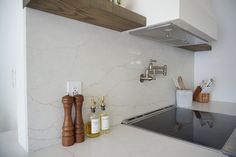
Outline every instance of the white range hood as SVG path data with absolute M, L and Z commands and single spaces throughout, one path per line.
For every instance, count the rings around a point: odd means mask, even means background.
M 126 3 L 126 8 L 136 12 L 143 15 L 147 17 L 147 27 L 134 30 L 130 32 L 131 34 L 143 36 L 155 39 L 155 40 L 169 44 L 178 47 L 194 51 L 203 51 L 212 49 L 208 42 L 217 40 L 217 25 L 214 19 L 214 16 L 212 8 L 212 0 L 127 0 Z

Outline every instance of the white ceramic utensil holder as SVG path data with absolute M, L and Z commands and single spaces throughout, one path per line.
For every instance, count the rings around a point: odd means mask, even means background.
M 176 98 L 177 106 L 180 107 L 185 107 L 192 106 L 193 96 L 193 91 L 191 90 L 176 90 Z

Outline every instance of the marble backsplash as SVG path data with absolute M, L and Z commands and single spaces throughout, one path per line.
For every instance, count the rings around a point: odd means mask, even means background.
M 66 82 L 70 80 L 78 80 L 83 82 L 83 86 L 82 91 L 85 98 L 83 109 L 84 120 L 87 121 L 89 110 L 89 101 L 92 96 L 105 96 L 107 107 L 111 115 L 111 121 L 112 125 L 118 124 L 124 119 L 142 113 L 160 108 L 175 103 L 175 88 L 171 78 L 182 75 L 189 89 L 193 87 L 193 71 L 194 53 L 164 45 L 156 42 L 138 37 L 132 36 L 127 33 L 121 33 L 77 21 L 38 11 L 27 8 L 26 12 L 27 30 L 27 78 L 28 114 L 29 150 L 34 151 L 61 142 L 61 129 L 63 121 L 63 107 L 60 98 L 66 94 Z M 168 64 L 168 74 L 166 77 L 159 75 L 156 80 L 150 82 L 140 83 L 139 78 L 140 74 L 143 73 L 149 62 L 149 59 L 156 59 L 159 65 Z

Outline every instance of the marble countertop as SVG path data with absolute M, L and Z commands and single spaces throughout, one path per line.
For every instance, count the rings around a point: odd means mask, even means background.
M 76 144 L 70 147 L 64 147 L 59 144 L 27 154 L 28 153 L 23 153 L 19 146 L 15 146 L 17 139 L 14 143 L 14 148 L 12 144 L 14 142 L 6 140 L 8 135 L 12 138 L 11 134 L 0 136 L 0 156 L 9 157 L 44 157 L 48 156 L 65 157 L 130 157 L 158 157 L 156 156 L 166 157 L 227 157 L 221 153 L 217 151 L 213 150 L 197 145 L 165 136 L 155 133 L 132 127 L 123 125 L 119 125 L 114 127 L 110 133 L 103 135 L 98 138 L 90 139 L 86 139 L 86 141 L 80 144 Z
M 208 112 L 219 113 L 225 114 L 232 115 L 236 116 L 236 103 L 222 102 L 214 101 L 212 101 L 208 103 L 203 103 L 193 102 L 192 106 L 185 106 L 182 108 L 186 108 L 195 110 Z
M 31 156 L 34 157 L 55 156 L 60 157 L 73 157 L 77 156 L 82 157 L 145 157 L 143 156 L 151 157 L 155 157 L 159 156 L 164 157 L 200 157 L 224 157 L 226 156 L 217 151 L 209 150 L 208 148 L 202 147 L 197 145 L 161 135 L 140 129 L 128 126 L 122 125 L 115 126 L 110 133 L 94 139 L 87 139 L 84 143 L 72 145 L 71 147 L 65 148 L 60 145 L 57 145 L 32 153 Z
M 0 156 L 9 157 L 18 157 L 20 152 L 20 157 L 43 157 L 47 156 L 66 157 L 122 157 L 141 157 L 145 156 L 150 157 L 158 157 L 156 156 L 166 157 L 227 157 L 219 151 L 214 150 L 198 145 L 184 141 L 169 137 L 137 128 L 120 124 L 112 128 L 111 132 L 94 139 L 86 139 L 86 141 L 80 144 L 76 144 L 70 147 L 65 148 L 60 144 L 51 146 L 47 148 L 36 151 L 28 154 L 26 153 L 22 153 L 22 150 L 16 145 L 17 139 L 13 142 L 13 136 L 10 134 L 0 134 Z M 206 104 L 202 104 L 194 102 L 191 107 L 184 107 L 202 111 L 222 113 L 236 115 L 236 104 L 231 103 L 213 102 Z M 12 139 L 12 140 L 5 140 L 7 139 Z

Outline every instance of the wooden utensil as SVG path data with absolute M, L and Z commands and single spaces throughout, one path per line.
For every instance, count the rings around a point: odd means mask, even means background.
M 176 90 L 180 90 L 180 87 L 177 80 L 173 78 L 173 81 L 175 85 L 176 89 Z
M 62 145 L 66 147 L 69 146 L 73 145 L 74 143 L 74 127 L 71 113 L 72 111 L 73 101 L 73 97 L 72 97 L 68 95 L 62 98 L 62 102 L 64 107 L 64 121 L 62 131 Z
M 178 78 L 178 83 L 180 87 L 181 90 L 185 90 L 186 89 L 182 78 L 180 75 Z
M 80 143 L 84 141 L 84 124 L 82 116 L 82 107 L 84 99 L 85 98 L 81 95 L 76 95 L 74 96 L 75 102 L 75 112 L 76 110 L 75 119 L 75 141 L 76 143 Z
M 193 100 L 196 101 L 198 100 L 198 97 L 202 90 L 203 89 L 199 86 L 197 86 L 196 90 L 194 92 L 193 96 Z

